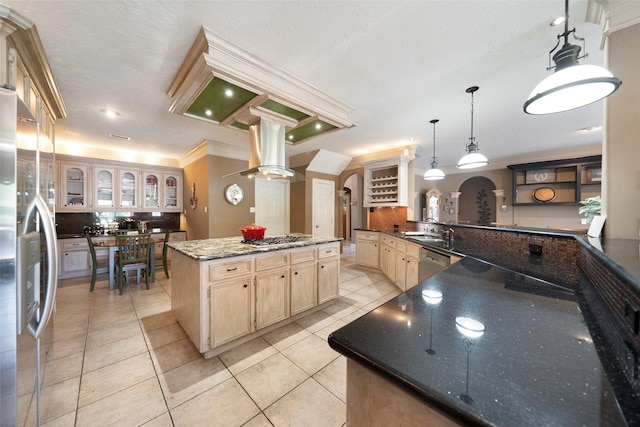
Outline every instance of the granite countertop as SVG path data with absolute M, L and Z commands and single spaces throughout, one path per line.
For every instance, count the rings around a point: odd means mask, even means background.
M 573 293 L 560 287 L 468 257 L 331 334 L 328 340 L 332 348 L 394 382 L 426 403 L 443 411 L 464 424 L 487 425 L 626 425 Z M 460 316 L 472 318 L 482 323 L 486 329 L 480 337 L 468 338 L 456 327 L 456 318 Z M 423 297 L 422 290 L 441 291 L 442 299 Z
M 298 237 L 298 241 L 262 246 L 242 243 L 242 236 L 197 240 L 193 240 L 182 242 L 169 242 L 168 246 L 185 255 L 198 261 L 202 261 L 262 253 L 272 251 L 340 241 L 343 239 L 336 237 L 318 237 L 310 235 L 293 233 L 286 236 L 294 236 Z M 270 237 L 279 237 L 277 236 L 267 236 Z
M 80 233 L 76 233 L 58 234 L 56 238 L 60 239 L 80 238 L 84 238 L 87 236 L 82 232 Z M 185 232 L 185 230 L 170 229 L 158 228 L 152 228 L 148 229 L 148 233 L 157 234 L 155 233 L 163 234 L 168 231 L 175 232 Z M 105 233 L 104 234 L 91 236 L 94 237 L 115 237 L 115 234 Z M 134 229 L 130 231 L 135 231 Z

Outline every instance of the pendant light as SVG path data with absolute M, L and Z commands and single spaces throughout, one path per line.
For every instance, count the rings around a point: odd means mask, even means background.
M 427 171 L 424 175 L 424 180 L 439 180 L 444 179 L 445 175 L 443 171 L 438 168 L 438 164 L 435 152 L 436 152 L 435 144 L 435 124 L 440 120 L 436 119 L 433 119 L 429 122 L 433 124 L 433 155 L 431 165 L 431 169 Z
M 527 114 L 547 114 L 566 111 L 587 105 L 609 96 L 619 88 L 621 81 L 605 68 L 594 65 L 579 65 L 578 60 L 588 55 L 579 56 L 582 47 L 568 43 L 569 34 L 573 34 L 574 39 L 582 41 L 584 48 L 584 38 L 580 38 L 575 35 L 575 27 L 569 32 L 568 15 L 568 0 L 565 0 L 565 9 L 564 32 L 557 36 L 558 40 L 557 44 L 549 53 L 549 66 L 547 70 L 555 68 L 555 72 L 546 78 L 535 87 L 524 104 L 523 109 Z M 564 38 L 564 45 L 551 57 L 552 53 L 558 48 L 561 38 Z M 555 62 L 555 67 L 551 67 L 551 59 Z
M 470 169 L 485 166 L 489 163 L 487 158 L 479 152 L 478 146 L 473 135 L 473 125 L 474 103 L 474 92 L 478 90 L 479 86 L 473 86 L 466 89 L 466 92 L 471 94 L 471 135 L 469 139 L 469 143 L 466 148 L 467 154 L 461 158 L 457 165 L 457 168 L 462 169 Z

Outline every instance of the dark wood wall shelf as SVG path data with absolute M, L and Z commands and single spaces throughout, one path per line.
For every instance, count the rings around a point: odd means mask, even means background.
M 580 200 L 601 194 L 601 186 L 602 172 L 601 167 L 602 155 L 578 158 L 521 164 L 509 165 L 508 168 L 512 170 L 513 182 L 512 198 L 514 206 L 555 205 L 578 205 Z

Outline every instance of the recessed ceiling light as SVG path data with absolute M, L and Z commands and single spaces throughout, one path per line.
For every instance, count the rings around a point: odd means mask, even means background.
M 321 130 L 322 125 L 319 123 L 318 122 L 315 126 L 315 128 L 319 130 L 320 128 Z
M 100 111 L 109 118 L 111 119 L 115 118 L 121 114 L 117 112 L 117 111 L 109 109 L 101 109 Z
M 232 97 L 233 95 L 233 91 L 230 89 L 226 89 L 225 92 L 224 92 L 227 97 Z
M 293 135 L 289 135 L 288 138 L 289 140 L 293 140 L 294 139 Z
M 556 18 L 549 24 L 552 26 L 557 26 L 563 24 L 565 21 L 565 16 L 560 16 Z
M 212 115 L 212 111 L 208 109 L 206 111 L 205 109 L 205 113 L 207 116 L 211 116 Z

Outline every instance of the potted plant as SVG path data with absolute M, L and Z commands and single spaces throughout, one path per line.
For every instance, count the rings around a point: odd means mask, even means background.
M 579 203 L 582 205 L 579 209 L 579 214 L 584 214 L 587 220 L 587 223 L 591 223 L 591 222 L 595 216 L 601 216 L 601 196 L 596 196 L 594 197 L 590 197 L 580 201 Z

